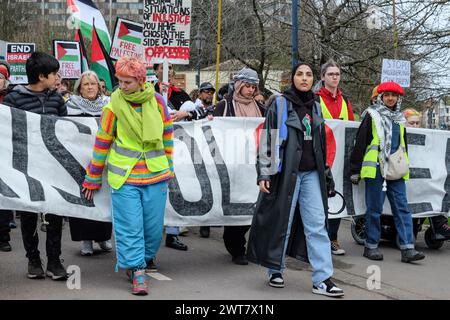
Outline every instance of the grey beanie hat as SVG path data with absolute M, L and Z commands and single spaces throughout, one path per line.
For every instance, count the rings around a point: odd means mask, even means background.
M 252 84 L 257 85 L 259 84 L 259 80 L 258 75 L 256 71 L 252 69 L 244 67 L 244 68 L 239 71 L 233 78 L 234 82 L 239 81 L 243 81 L 243 82 Z

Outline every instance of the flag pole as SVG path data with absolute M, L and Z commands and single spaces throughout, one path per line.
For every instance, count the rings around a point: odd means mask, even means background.
M 215 84 L 216 92 L 218 92 L 219 88 L 218 89 L 219 83 L 219 70 L 220 58 L 221 38 L 221 23 L 222 5 L 222 1 L 218 0 L 218 36 L 217 40 L 216 57 L 216 63 L 215 80 Z M 214 104 L 216 103 L 217 95 L 214 95 Z

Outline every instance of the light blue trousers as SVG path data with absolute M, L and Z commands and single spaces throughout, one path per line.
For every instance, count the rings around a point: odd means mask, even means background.
M 167 180 L 160 183 L 144 186 L 123 185 L 120 189 L 116 190 L 112 189 L 112 217 L 115 236 L 117 261 L 116 268 L 117 272 L 119 268 L 126 269 L 142 269 L 146 267 L 147 262 L 155 256 L 160 246 L 163 232 L 164 216 L 167 197 L 168 185 Z
M 300 206 L 300 212 L 305 234 L 309 262 L 313 270 L 312 279 L 313 284 L 317 285 L 332 276 L 333 270 L 330 242 L 325 224 L 325 216 L 321 193 L 319 177 L 317 171 L 308 171 L 304 172 L 299 172 L 293 197 L 288 226 L 284 247 L 281 270 L 268 269 L 269 277 L 274 273 L 282 273 L 285 268 L 285 255 L 290 235 L 291 227 L 297 202 L 297 200 Z

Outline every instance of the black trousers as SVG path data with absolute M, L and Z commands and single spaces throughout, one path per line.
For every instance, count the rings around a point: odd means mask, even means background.
M 9 210 L 0 210 L 0 242 L 6 242 L 10 241 L 10 223 L 13 219 L 13 211 Z
M 112 229 L 112 223 L 108 222 L 95 221 L 86 219 L 70 217 L 69 219 L 70 227 L 70 232 L 72 240 L 73 241 L 93 240 L 99 242 L 109 240 L 111 239 Z
M 21 221 L 21 229 L 24 246 L 26 253 L 26 257 L 30 259 L 38 257 L 40 253 L 38 249 L 39 239 L 37 229 L 37 223 L 39 214 L 35 213 L 20 211 Z M 61 254 L 61 248 L 62 226 L 63 217 L 52 214 L 45 214 L 45 220 L 49 223 L 46 227 L 46 252 L 49 260 L 57 260 Z
M 330 241 L 337 240 L 338 236 L 338 232 L 341 220 L 341 218 L 337 218 L 335 219 L 328 219 L 328 233 Z
M 246 226 L 225 226 L 223 236 L 225 246 L 228 252 L 234 257 L 241 255 L 245 255 L 246 250 L 245 246 L 246 240 L 245 236 L 250 228 L 250 224 Z

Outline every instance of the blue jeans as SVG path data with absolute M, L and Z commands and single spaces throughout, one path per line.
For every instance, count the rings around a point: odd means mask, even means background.
M 291 228 L 297 202 L 299 203 L 302 222 L 303 223 L 309 261 L 313 270 L 312 279 L 313 284 L 317 285 L 332 276 L 333 270 L 330 243 L 325 223 L 325 214 L 322 199 L 318 171 L 308 171 L 306 172 L 299 172 L 297 179 L 290 212 L 283 253 L 281 270 L 268 269 L 269 276 L 275 273 L 282 273 L 285 269 L 285 258 L 286 250 L 289 240 Z
M 159 183 L 143 186 L 123 185 L 120 189 L 116 190 L 112 189 L 112 217 L 115 236 L 117 261 L 116 272 L 119 268 L 126 269 L 142 269 L 146 267 L 147 262 L 155 256 L 160 246 L 163 232 L 164 216 L 167 197 L 168 184 L 166 180 Z
M 387 195 L 391 207 L 395 225 L 400 241 L 400 249 L 414 249 L 414 243 L 412 216 L 408 207 L 406 193 L 406 187 L 404 179 L 387 181 Z M 378 165 L 375 179 L 365 178 L 365 184 L 366 216 L 365 230 L 366 236 L 365 247 L 372 249 L 377 249 L 381 234 L 380 225 L 380 216 L 381 216 L 385 199 L 385 192 L 382 191 L 382 185 L 384 180 L 381 175 L 379 166 Z

